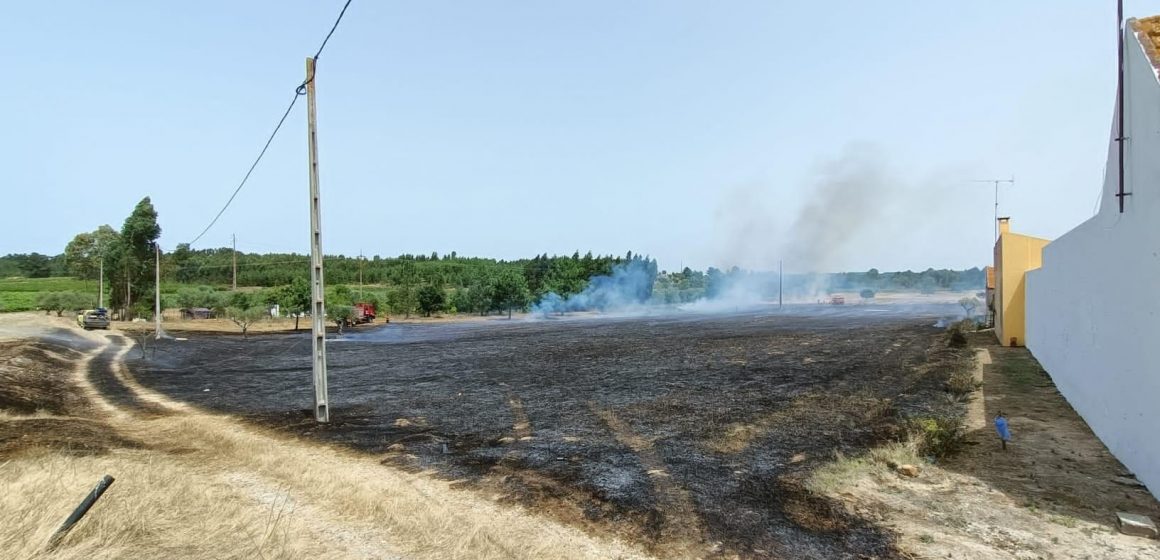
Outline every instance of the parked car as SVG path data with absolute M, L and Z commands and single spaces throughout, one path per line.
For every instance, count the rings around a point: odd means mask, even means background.
M 106 309 L 97 309 L 93 310 L 87 310 L 77 315 L 77 321 L 78 325 L 87 330 L 92 329 L 109 329 L 110 322 Z

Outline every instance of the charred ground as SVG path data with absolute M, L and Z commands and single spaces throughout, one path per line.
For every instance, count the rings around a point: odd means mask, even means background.
M 840 453 L 857 454 L 876 442 L 895 436 L 899 417 L 927 415 L 954 407 L 943 393 L 947 376 L 965 362 L 965 352 L 947 349 L 942 331 L 932 325 L 952 308 L 908 309 L 859 305 L 857 310 L 813 307 L 786 312 L 498 322 L 468 325 L 393 325 L 328 344 L 331 372 L 332 424 L 320 426 L 310 419 L 309 336 L 207 337 L 161 345 L 154 354 L 128 356 L 131 369 L 142 384 L 193 404 L 240 415 L 267 426 L 383 455 L 385 463 L 426 469 L 595 530 L 611 530 L 662 552 L 735 553 L 756 557 L 845 558 L 899 556 L 889 533 L 804 490 L 802 482 L 813 469 Z

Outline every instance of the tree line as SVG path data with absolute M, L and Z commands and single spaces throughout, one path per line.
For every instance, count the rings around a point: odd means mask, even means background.
M 507 313 L 528 308 L 546 299 L 565 300 L 586 290 L 593 278 L 608 278 L 618 266 L 645 276 L 634 280 L 629 297 L 639 303 L 677 304 L 719 296 L 740 282 L 764 296 L 792 295 L 825 286 L 829 291 L 860 290 L 864 293 L 886 290 L 982 289 L 986 278 L 982 269 L 885 272 L 877 271 L 785 276 L 784 281 L 775 273 L 713 268 L 705 270 L 658 271 L 655 259 L 629 251 L 625 256 L 583 254 L 535 256 L 529 259 L 505 260 L 462 256 L 453 251 L 447 254 L 404 254 L 396 257 L 327 255 L 324 268 L 328 305 L 339 311 L 358 302 L 368 302 L 383 310 L 400 315 L 445 313 Z M 310 309 L 309 255 L 293 253 L 236 253 L 230 248 L 195 249 L 181 243 L 171 252 L 162 254 L 160 269 L 163 283 L 178 283 L 176 291 L 161 294 L 166 307 L 208 308 L 240 316 L 241 311 L 277 305 L 286 313 L 303 314 Z M 135 206 L 119 230 L 107 225 L 76 235 L 59 255 L 15 254 L 0 257 L 0 276 L 48 277 L 69 275 L 84 280 L 95 280 L 103 265 L 108 306 L 126 318 L 151 315 L 154 289 L 154 260 L 161 231 L 156 210 L 147 196 Z M 43 309 L 67 306 L 79 297 L 45 297 Z M 221 289 L 233 283 L 235 257 L 238 292 Z

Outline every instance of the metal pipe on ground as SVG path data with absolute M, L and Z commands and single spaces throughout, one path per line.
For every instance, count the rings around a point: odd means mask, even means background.
M 111 485 L 115 480 L 111 475 L 105 475 L 79 505 L 74 510 L 65 521 L 60 528 L 57 529 L 50 538 L 47 549 L 52 550 L 84 516 Z

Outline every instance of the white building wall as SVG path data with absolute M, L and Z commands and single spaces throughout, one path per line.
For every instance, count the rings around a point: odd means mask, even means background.
M 1126 151 L 1125 191 L 1133 193 L 1125 201 L 1125 213 L 1120 213 L 1116 194 L 1118 186 L 1118 153 L 1114 115 L 1101 203 L 1098 214 L 1044 248 L 1042 268 L 1027 275 L 1027 345 L 1062 393 L 1116 457 L 1160 498 L 1160 79 L 1132 31 L 1126 37 L 1125 106 Z

